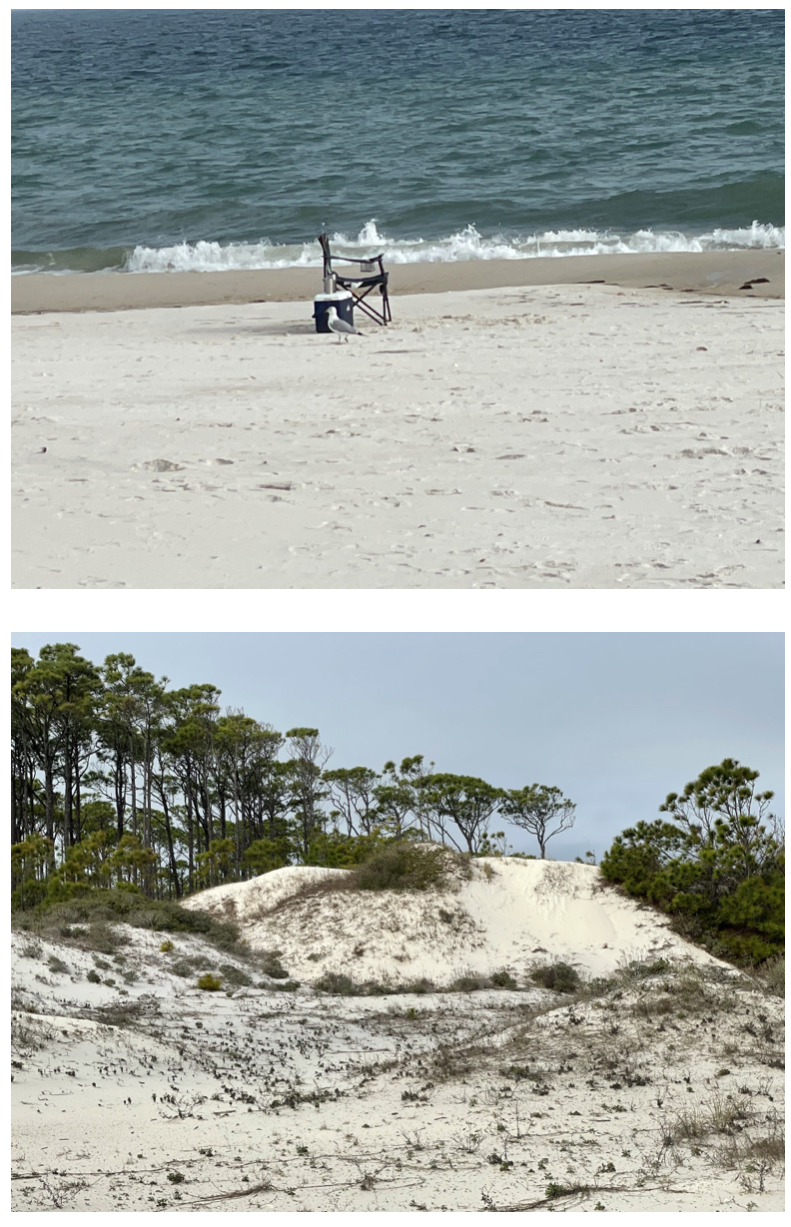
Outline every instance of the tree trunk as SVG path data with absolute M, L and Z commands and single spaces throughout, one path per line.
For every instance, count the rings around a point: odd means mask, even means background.
M 67 847 L 73 846 L 74 842 L 72 794 L 72 756 L 68 726 L 64 740 L 64 770 L 63 774 L 64 782 L 64 854 Z
M 160 798 L 163 808 L 163 812 L 165 820 L 166 832 L 171 873 L 177 901 L 181 896 L 181 890 L 175 858 L 172 833 L 169 810 L 164 784 L 160 788 Z
M 116 800 L 117 836 L 119 842 L 124 834 L 125 804 L 126 789 L 125 784 L 125 761 L 122 752 L 116 748 L 115 759 L 114 783 Z
M 80 843 L 82 838 L 81 821 L 81 791 L 80 782 L 81 778 L 79 768 L 79 762 L 77 762 L 77 768 L 75 784 L 75 838 L 77 843 Z
M 130 760 L 131 782 L 131 803 L 132 825 L 132 834 L 137 836 L 137 812 L 136 789 L 136 765 L 133 744 L 130 738 Z

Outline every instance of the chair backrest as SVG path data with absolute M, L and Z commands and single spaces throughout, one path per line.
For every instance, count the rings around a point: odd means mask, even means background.
M 318 236 L 318 241 L 321 247 L 323 255 L 323 263 L 324 265 L 323 274 L 325 278 L 332 275 L 331 261 L 332 257 L 331 255 L 329 239 L 327 233 L 323 233 Z

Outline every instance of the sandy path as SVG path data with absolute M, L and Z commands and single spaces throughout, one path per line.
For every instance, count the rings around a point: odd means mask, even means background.
M 398 297 L 394 324 L 346 344 L 313 333 L 310 304 L 276 303 L 16 317 L 14 321 L 14 587 L 28 588 L 456 588 L 781 587 L 783 574 L 782 515 L 783 302 L 769 299 L 731 298 L 592 285 L 494 289 Z

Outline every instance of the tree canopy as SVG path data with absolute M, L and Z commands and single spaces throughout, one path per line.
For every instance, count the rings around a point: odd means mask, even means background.
M 207 886 L 245 878 L 289 864 L 355 865 L 387 840 L 419 839 L 447 843 L 470 855 L 494 853 L 488 826 L 507 794 L 477 777 L 438 772 L 420 754 L 385 763 L 381 773 L 367 766 L 329 767 L 333 752 L 315 728 L 299 726 L 281 732 L 239 710 L 222 710 L 220 689 L 208 682 L 177 688 L 142 668 L 129 653 L 111 653 L 99 667 L 81 656 L 79 646 L 67 643 L 42 647 L 37 661 L 24 649 L 12 649 L 12 873 L 15 905 L 28 906 L 55 892 L 60 896 L 107 883 L 154 897 L 178 898 Z
M 727 758 L 721 764 L 707 768 L 679 794 L 671 792 L 658 809 L 670 818 L 638 823 L 619 835 L 601 861 L 602 876 L 674 915 L 681 929 L 726 957 L 756 962 L 784 950 L 784 829 L 781 821 L 768 810 L 774 794 L 755 789 L 759 773 Z

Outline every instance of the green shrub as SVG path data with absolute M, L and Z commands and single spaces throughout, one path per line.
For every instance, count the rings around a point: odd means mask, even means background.
M 450 986 L 450 991 L 461 992 L 470 992 L 479 991 L 491 986 L 491 982 L 488 977 L 471 973 L 465 973 L 455 979 Z
M 289 863 L 288 840 L 283 838 L 275 840 L 264 838 L 252 842 L 245 851 L 242 857 L 243 865 L 252 870 L 255 875 L 260 875 L 285 866 Z
M 159 948 L 161 953 L 168 953 L 174 949 L 174 944 L 170 940 L 166 940 L 161 943 Z
M 350 977 L 344 973 L 326 971 L 315 984 L 315 989 L 333 995 L 353 996 L 361 994 L 361 990 Z
M 660 975 L 670 970 L 671 966 L 670 962 L 662 957 L 651 962 L 634 960 L 628 963 L 623 972 L 624 978 L 644 979 L 646 978 Z
M 171 965 L 169 969 L 172 973 L 182 978 L 186 978 L 190 976 L 195 969 L 199 966 L 199 961 L 191 959 L 181 959 Z
M 422 977 L 418 980 L 406 983 L 399 987 L 398 992 L 405 994 L 416 994 L 420 995 L 435 992 L 436 988 L 435 984 L 427 978 Z
M 94 969 L 90 969 L 87 973 L 86 978 L 89 982 L 94 983 L 101 983 L 101 978 L 98 973 Z
M 422 891 L 445 886 L 454 867 L 465 866 L 469 873 L 469 867 L 463 858 L 447 849 L 419 844 L 406 838 L 386 845 L 355 869 L 350 877 L 349 885 L 354 889 L 376 891 L 386 890 L 405 891 Z
M 557 992 L 570 994 L 576 992 L 581 986 L 580 977 L 574 968 L 563 962 L 556 963 L 533 969 L 529 974 L 532 981 L 547 989 Z
M 251 977 L 245 972 L 233 965 L 229 964 L 221 964 L 219 970 L 225 981 L 229 984 L 240 986 L 249 986 L 253 983 Z
M 333 868 L 350 868 L 361 864 L 379 853 L 388 844 L 378 832 L 361 836 L 348 836 L 336 831 L 316 833 L 311 840 L 305 864 Z
M 589 1192 L 589 1186 L 576 1183 L 567 1186 L 554 1182 L 550 1182 L 545 1189 L 545 1195 L 548 1200 L 551 1200 L 571 1195 L 580 1192 Z
M 768 810 L 772 792 L 758 793 L 754 786 L 759 774 L 728 758 L 717 766 L 709 767 L 679 795 L 671 792 L 659 809 L 674 821 L 641 822 L 618 835 L 600 863 L 602 877 L 632 895 L 649 901 L 673 917 L 673 928 L 717 956 L 743 966 L 753 966 L 784 952 L 784 841 L 782 827 Z
M 288 971 L 284 969 L 280 961 L 280 951 L 273 951 L 271 952 L 266 952 L 258 956 L 258 962 L 262 973 L 273 979 L 284 979 L 288 977 Z
M 504 989 L 515 990 L 518 988 L 517 982 L 507 969 L 503 968 L 493 973 L 491 977 L 491 982 L 493 986 Z
M 222 987 L 222 982 L 221 978 L 210 973 L 205 973 L 198 978 L 197 987 L 205 991 L 219 991 Z

